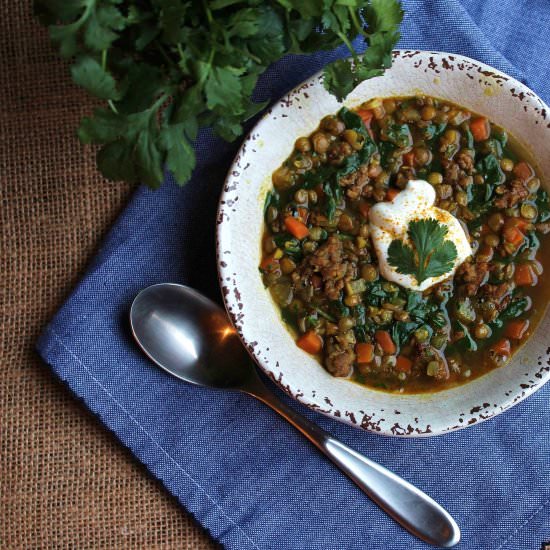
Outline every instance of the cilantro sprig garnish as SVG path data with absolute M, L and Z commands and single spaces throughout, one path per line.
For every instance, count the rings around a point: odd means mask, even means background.
M 431 277 L 438 277 L 451 271 L 457 256 L 457 250 L 455 244 L 449 240 L 444 240 L 448 232 L 447 227 L 433 218 L 410 221 L 407 234 L 413 246 L 406 244 L 400 239 L 396 239 L 391 242 L 388 249 L 388 263 L 396 269 L 398 273 L 414 276 L 419 285 L 425 280 Z
M 196 162 L 193 144 L 201 127 L 211 127 L 220 136 L 230 142 L 243 133 L 243 123 L 264 108 L 268 102 L 251 102 L 251 96 L 258 79 L 270 64 L 287 54 L 306 54 L 321 50 L 330 50 L 346 43 L 354 61 L 338 60 L 325 67 L 324 84 L 329 91 L 341 99 L 363 80 L 382 74 L 392 63 L 391 51 L 399 38 L 398 28 L 403 16 L 399 0 L 277 0 L 208 0 L 193 2 L 180 0 L 35 0 L 35 10 L 49 30 L 52 41 L 58 46 L 62 57 L 72 60 L 71 74 L 74 82 L 105 103 L 93 115 L 82 119 L 78 132 L 81 142 L 101 145 L 97 160 L 100 171 L 110 179 L 144 183 L 156 188 L 163 182 L 164 166 L 170 170 L 180 185 L 188 181 Z M 351 40 L 358 34 L 368 49 L 361 55 L 352 47 Z

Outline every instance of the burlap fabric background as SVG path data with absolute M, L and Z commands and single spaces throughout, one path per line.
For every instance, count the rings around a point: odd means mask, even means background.
M 141 549 L 164 548 L 207 549 L 218 548 L 132 456 L 114 439 L 53 375 L 32 349 L 38 334 L 78 280 L 99 242 L 131 193 L 129 186 L 105 182 L 95 170 L 93 152 L 80 146 L 74 132 L 79 116 L 89 111 L 91 105 L 85 94 L 71 84 L 65 65 L 57 59 L 45 32 L 32 18 L 30 2 L 0 2 L 0 170 L 2 245 L 0 257 L 1 290 L 0 465 L 0 549 L 78 548 Z

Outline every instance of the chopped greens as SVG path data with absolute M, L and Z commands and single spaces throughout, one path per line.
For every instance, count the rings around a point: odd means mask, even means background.
M 510 303 L 506 309 L 501 313 L 500 317 L 505 320 L 511 319 L 519 317 L 529 309 L 531 305 L 531 300 L 527 297 L 519 297 L 510 302 Z
M 404 124 L 400 125 L 396 124 L 391 124 L 387 130 L 386 133 L 388 141 L 389 141 L 397 147 L 401 148 L 410 147 L 412 144 L 412 136 L 408 124 Z
M 397 345 L 400 346 L 404 345 L 408 340 L 413 332 L 422 325 L 420 323 L 411 321 L 405 322 L 400 321 L 393 324 L 392 329 L 392 338 Z
M 490 185 L 491 193 L 494 186 L 504 183 L 505 179 L 505 175 L 500 166 L 499 160 L 497 158 L 494 154 L 491 153 L 487 155 L 477 163 L 476 167 L 478 171 L 484 178 L 484 182 L 488 187 Z
M 427 126 L 423 130 L 423 136 L 426 141 L 431 141 L 440 136 L 445 130 L 447 126 L 447 122 L 443 122 L 438 124 L 431 124 Z
M 457 349 L 461 349 L 467 351 L 476 351 L 478 347 L 476 341 L 472 337 L 468 328 L 460 321 L 456 321 L 457 329 L 457 333 L 463 335 L 453 344 Z

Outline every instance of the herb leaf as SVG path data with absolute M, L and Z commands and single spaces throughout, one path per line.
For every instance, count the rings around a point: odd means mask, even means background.
M 392 51 L 400 37 L 398 29 L 403 17 L 400 1 L 396 0 L 371 0 L 363 4 L 364 10 L 359 9 L 366 22 L 366 27 L 359 26 L 357 17 L 342 19 L 342 13 L 346 8 L 337 4 L 333 7 L 335 17 L 324 15 L 323 20 L 326 30 L 331 29 L 349 48 L 353 57 L 353 61 L 342 59 L 338 60 L 324 69 L 324 86 L 340 100 L 341 100 L 362 81 L 371 78 L 382 75 L 385 69 L 390 68 Z M 345 36 L 352 28 L 363 35 L 369 47 L 362 56 L 357 54 Z
M 388 249 L 388 260 L 391 266 L 396 268 L 399 273 L 406 274 L 416 274 L 418 267 L 413 249 L 411 246 L 407 245 L 401 240 L 392 240 Z M 420 276 L 416 276 L 419 283 L 421 283 Z
M 404 14 L 399 0 L 282 0 L 270 2 L 255 0 L 206 0 L 200 3 L 181 0 L 34 0 L 35 13 L 47 29 L 62 58 L 72 59 L 71 71 L 74 82 L 106 103 L 81 121 L 79 135 L 83 143 L 95 143 L 102 146 L 97 158 L 99 168 L 107 178 L 145 183 L 154 188 L 162 184 L 165 166 L 172 171 L 178 184 L 185 184 L 196 165 L 193 143 L 200 127 L 211 127 L 221 138 L 231 141 L 243 133 L 243 123 L 264 108 L 267 102 L 253 102 L 251 98 L 258 79 L 272 63 L 288 53 L 301 54 L 333 49 L 345 43 L 354 60 L 339 59 L 325 67 L 324 86 L 341 99 L 363 80 L 380 75 L 391 65 L 393 48 L 399 39 L 398 29 Z M 369 136 L 355 160 L 365 164 L 376 148 Z M 350 41 L 357 36 L 368 49 L 359 55 Z M 329 210 L 338 199 L 335 187 Z
M 188 180 L 195 165 L 195 156 L 192 147 L 185 136 L 183 124 L 176 124 L 164 127 L 160 134 L 160 138 L 167 152 L 166 157 L 166 163 L 169 170 L 171 170 L 177 181 L 183 181 Z
M 116 99 L 118 95 L 116 88 L 116 83 L 111 74 L 107 73 L 96 60 L 89 56 L 79 58 L 71 68 L 72 79 L 79 85 L 84 88 L 90 93 L 101 99 Z
M 396 269 L 398 273 L 412 275 L 416 278 L 418 284 L 431 277 L 438 277 L 452 270 L 457 254 L 456 247 L 452 241 L 445 239 L 448 229 L 434 218 L 411 221 L 407 233 L 415 249 L 398 238 L 392 241 L 388 249 L 388 260 L 390 265 Z
M 425 278 L 438 276 L 446 273 L 451 270 L 457 255 L 456 245 L 451 241 L 446 239 L 443 243 L 430 257 Z

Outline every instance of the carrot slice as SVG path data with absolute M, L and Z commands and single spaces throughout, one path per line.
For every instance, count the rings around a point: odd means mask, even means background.
M 386 194 L 385 199 L 387 201 L 393 201 L 395 198 L 400 192 L 400 191 L 394 188 L 389 188 Z
M 373 359 L 374 352 L 374 348 L 373 344 L 369 343 L 357 343 L 355 347 L 356 359 L 356 363 L 370 363 Z
M 504 226 L 505 229 L 509 227 L 515 227 L 524 232 L 532 223 L 527 220 L 520 217 L 511 217 L 506 219 Z
M 270 255 L 263 258 L 263 259 L 260 264 L 260 269 L 265 272 L 268 272 L 274 270 L 279 264 L 279 260 L 275 259 L 274 255 Z
M 490 348 L 492 352 L 496 355 L 510 356 L 511 352 L 511 346 L 510 341 L 506 338 L 502 338 L 497 342 Z
M 396 365 L 396 370 L 400 371 L 401 372 L 410 372 L 412 368 L 413 363 L 410 359 L 402 355 L 397 356 Z
M 310 330 L 299 337 L 296 341 L 296 345 L 308 353 L 313 354 L 317 354 L 321 351 L 323 344 L 321 337 L 314 331 Z
M 390 333 L 387 331 L 379 330 L 375 332 L 375 338 L 378 344 L 381 346 L 384 353 L 389 354 L 394 354 L 396 351 L 396 346 L 392 339 Z
M 374 139 L 374 135 L 371 127 L 371 123 L 374 116 L 374 112 L 371 110 L 365 109 L 361 109 L 357 111 L 357 113 L 361 118 L 370 136 L 370 137 Z
M 358 109 L 357 113 L 363 121 L 363 122 L 367 128 L 370 127 L 371 122 L 374 115 L 373 111 L 368 109 Z
M 532 178 L 534 174 L 534 170 L 529 164 L 524 161 L 522 161 L 515 165 L 513 170 L 513 174 L 523 181 L 527 181 Z
M 505 334 L 508 338 L 519 339 L 523 338 L 529 327 L 529 320 L 521 320 L 513 320 L 508 323 L 506 327 Z
M 410 167 L 414 166 L 414 153 L 415 152 L 411 151 L 410 152 L 403 154 L 403 161 L 406 166 L 410 166 Z
M 470 122 L 470 130 L 472 134 L 475 141 L 483 141 L 489 138 L 490 134 L 490 126 L 487 118 L 483 117 L 477 117 Z
M 537 278 L 532 269 L 530 265 L 526 263 L 517 265 L 514 275 L 514 280 L 517 286 L 534 286 L 537 282 Z
M 508 242 L 512 244 L 517 248 L 523 243 L 524 239 L 524 234 L 516 227 L 509 227 L 504 229 L 503 233 L 504 239 Z
M 300 240 L 303 239 L 309 235 L 309 231 L 307 227 L 303 222 L 298 219 L 291 216 L 287 216 L 284 221 L 286 229 L 295 237 Z

